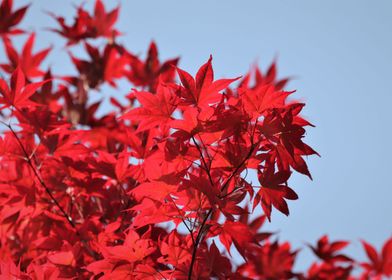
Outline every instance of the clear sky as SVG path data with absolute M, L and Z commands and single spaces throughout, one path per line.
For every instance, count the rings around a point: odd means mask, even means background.
M 291 76 L 295 78 L 289 85 L 287 89 L 297 89 L 296 98 L 307 102 L 304 114 L 317 127 L 308 129 L 306 139 L 323 157 L 309 157 L 308 162 L 314 181 L 302 176 L 295 176 L 290 184 L 300 196 L 299 200 L 289 203 L 291 214 L 288 218 L 275 211 L 270 225 L 265 229 L 279 231 L 280 240 L 290 240 L 295 248 L 303 247 L 306 242 L 314 243 L 321 235 L 328 233 L 332 239 L 348 239 L 354 241 L 347 251 L 360 259 L 365 258 L 358 239 L 363 238 L 379 247 L 392 233 L 392 181 L 389 177 L 392 173 L 392 119 L 391 114 L 392 92 L 390 82 L 392 78 L 392 1 L 339 0 L 317 1 L 312 0 L 290 1 L 286 0 L 262 1 L 205 0 L 191 1 L 175 0 L 105 1 L 106 6 L 113 7 L 120 2 L 122 7 L 118 29 L 125 33 L 119 41 L 125 44 L 132 52 L 144 54 L 152 38 L 157 42 L 162 58 L 181 56 L 180 66 L 192 73 L 212 54 L 216 77 L 235 77 L 245 73 L 251 64 L 257 62 L 264 69 L 277 56 L 280 77 Z M 70 73 L 73 69 L 63 48 L 64 41 L 50 32 L 42 32 L 43 27 L 53 27 L 54 21 L 42 11 L 50 11 L 71 19 L 75 11 L 73 4 L 78 4 L 83 1 L 29 0 L 33 3 L 22 25 L 30 31 L 40 31 L 36 45 L 37 49 L 53 44 L 54 51 L 47 60 L 57 72 Z M 298 261 L 298 268 L 309 262 L 309 250 L 303 250 Z M 130 89 L 123 85 L 120 89 L 121 94 L 126 94 Z M 18 6 L 28 1 L 15 1 Z M 93 1 L 85 1 L 90 7 Z

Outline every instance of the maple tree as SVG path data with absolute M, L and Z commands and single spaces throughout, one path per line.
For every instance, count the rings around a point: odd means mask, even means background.
M 13 0 L 3 0 L 0 7 L 0 33 L 8 61 L 1 61 L 0 97 L 2 132 L 0 139 L 0 279 L 309 279 L 378 279 L 392 275 L 392 238 L 388 239 L 380 252 L 367 242 L 361 241 L 369 261 L 359 262 L 341 252 L 349 243 L 345 241 L 331 241 L 324 235 L 311 249 L 318 259 L 304 272 L 295 272 L 294 265 L 298 250 L 293 250 L 288 242 L 279 242 L 275 234 L 263 231 L 262 226 L 275 210 L 289 215 L 287 201 L 299 198 L 288 181 L 294 171 L 312 178 L 304 158 L 318 153 L 303 142 L 305 128 L 313 125 L 299 115 L 305 104 L 289 98 L 294 92 L 285 90 L 288 79 L 278 80 L 275 62 L 264 74 L 257 66 L 244 76 L 230 79 L 215 79 L 211 57 L 202 65 L 194 76 L 179 67 L 179 58 L 160 62 L 156 44 L 151 42 L 145 61 L 117 42 L 120 32 L 114 27 L 119 13 L 119 7 L 107 12 L 101 0 L 96 0 L 93 14 L 79 6 L 73 24 L 68 25 L 62 16 L 50 14 L 60 27 L 50 29 L 66 40 L 67 47 L 77 44 L 83 45 L 88 55 L 87 59 L 77 58 L 70 49 L 68 53 L 78 73 L 73 76 L 52 75 L 50 69 L 44 69 L 41 64 L 52 49 L 48 48 L 33 54 L 35 36 L 17 27 L 29 7 L 13 8 Z M 95 114 L 103 101 L 91 103 L 91 95 L 107 84 L 116 88 L 118 79 L 127 79 L 132 89 L 125 104 L 113 96 L 109 98 L 113 108 L 100 117 Z M 27 34 L 27 40 L 19 54 L 13 43 L 13 36 Z M 243 258 L 242 264 L 235 265 L 233 257 L 234 250 Z M 258 184 L 253 182 L 247 174 L 251 171 L 257 173 Z M 94 45 L 97 38 L 105 39 L 105 46 Z M 256 209 L 261 209 L 262 215 L 254 215 Z

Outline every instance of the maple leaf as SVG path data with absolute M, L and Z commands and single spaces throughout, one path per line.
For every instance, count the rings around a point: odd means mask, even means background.
M 191 163 L 199 158 L 199 154 L 196 147 L 189 145 L 189 143 L 185 143 L 177 138 L 172 139 L 167 139 L 165 145 L 159 144 L 158 143 L 159 149 L 164 150 L 162 161 L 162 167 L 165 171 L 168 174 L 180 172 L 189 168 Z
M 274 174 L 274 170 L 275 169 L 271 168 L 258 173 L 258 176 L 261 186 L 257 194 L 255 199 L 254 206 L 255 207 L 261 199 L 261 203 L 264 213 L 268 218 L 271 222 L 271 211 L 273 206 L 281 212 L 287 216 L 289 215 L 289 210 L 285 199 L 294 200 L 298 198 L 297 194 L 290 188 L 286 185 L 284 185 L 287 181 L 291 174 L 290 172 L 280 171 Z
M 240 142 L 234 143 L 228 140 L 225 144 L 224 154 L 222 159 L 218 158 L 214 160 L 214 164 L 213 166 L 223 167 L 233 169 L 233 170 L 238 167 L 249 152 L 250 148 L 245 145 L 244 143 Z M 218 165 L 216 161 L 220 160 L 221 166 Z
M 58 99 L 60 98 L 60 93 L 54 89 L 53 77 L 51 72 L 50 70 L 45 73 L 43 80 L 48 80 L 48 82 L 43 85 L 40 90 L 35 93 L 32 97 L 32 100 L 37 103 L 42 104 L 48 105 L 48 110 L 54 113 L 58 113 L 63 107 L 60 103 Z
M 35 40 L 35 33 L 31 33 L 23 47 L 22 51 L 19 55 L 13 46 L 11 40 L 7 38 L 3 40 L 5 49 L 9 60 L 9 64 L 0 64 L 0 66 L 4 71 L 8 73 L 12 73 L 19 66 L 28 80 L 29 79 L 43 76 L 45 72 L 40 69 L 40 65 L 49 53 L 51 49 L 50 47 L 40 51 L 35 54 L 32 53 L 33 47 Z
M 131 194 L 139 201 L 146 197 L 157 201 L 163 201 L 167 196 L 176 191 L 178 187 L 174 185 L 166 184 L 168 183 L 162 182 L 157 181 L 155 182 L 146 182 L 139 185 L 135 188 L 130 191 L 130 195 Z
M 176 231 L 174 229 L 160 244 L 160 249 L 162 256 L 158 261 L 162 263 L 171 263 L 176 266 L 183 263 L 188 262 L 191 258 L 190 245 L 189 243 L 190 239 L 187 240 Z
M 49 12 L 48 14 L 57 21 L 61 28 L 62 29 L 58 29 L 50 28 L 48 29 L 55 32 L 64 37 L 68 40 L 67 45 L 71 45 L 76 43 L 84 39 L 89 37 L 90 35 L 88 31 L 88 24 L 91 19 L 90 15 L 81 7 L 81 6 L 77 8 L 77 15 L 72 25 L 67 25 L 64 18 Z
M 22 112 L 18 111 L 14 112 L 15 116 L 20 120 L 20 125 L 26 132 L 28 131 L 37 133 L 41 137 L 45 137 L 52 136 L 58 134 L 67 133 L 67 130 L 71 125 L 67 122 L 58 118 L 58 116 L 49 111 L 47 107 L 41 106 L 29 107 L 30 109 Z
M 221 100 L 222 96 L 219 92 L 225 89 L 233 82 L 239 79 L 239 77 L 232 79 L 222 79 L 214 81 L 214 74 L 212 66 L 212 55 L 209 59 L 204 65 L 202 65 L 199 69 L 196 75 L 196 80 L 187 72 L 177 67 L 177 72 L 181 81 L 182 85 L 179 94 L 186 104 L 191 104 L 195 105 L 199 107 L 205 107 L 209 105 L 217 102 Z
M 158 54 L 158 50 L 156 45 L 153 40 L 150 44 L 147 56 L 144 62 L 130 53 L 130 71 L 126 71 L 127 78 L 136 86 L 147 87 L 147 91 L 155 92 L 159 82 L 169 83 L 173 82 L 175 73 L 175 68 L 172 66 L 177 66 L 179 58 L 170 59 L 162 63 L 159 61 Z
M 248 206 L 247 208 L 246 206 L 245 211 L 242 215 L 240 215 L 239 221 L 247 226 L 249 230 L 253 233 L 255 239 L 259 242 L 264 240 L 270 237 L 273 233 L 269 232 L 260 232 L 260 230 L 267 218 L 267 216 L 266 215 L 262 215 L 258 217 L 254 218 L 255 219 L 251 222 L 249 221 L 250 215 L 249 216 Z
M 198 112 L 197 108 L 192 107 L 188 107 L 183 111 L 182 118 L 183 119 L 176 119 L 171 122 L 172 127 L 186 132 L 191 136 L 195 134 L 201 129 L 201 125 L 198 119 L 199 112 Z
M 122 54 L 122 48 L 116 45 L 107 44 L 102 52 L 97 48 L 85 42 L 84 46 L 91 60 L 83 60 L 77 58 L 70 53 L 69 54 L 73 63 L 80 74 L 80 76 L 74 77 L 66 77 L 63 79 L 76 86 L 81 82 L 88 85 L 92 89 L 96 88 L 104 81 L 108 82 L 111 86 L 116 87 L 115 80 L 119 78 L 123 75 L 124 68 L 128 62 L 128 57 Z
M 213 142 L 218 140 L 220 136 L 220 138 L 225 139 L 233 136 L 235 140 L 246 130 L 249 128 L 250 119 L 246 113 L 239 109 L 233 106 L 227 106 L 223 103 L 219 103 L 214 110 L 208 109 L 206 108 L 201 111 L 199 115 L 201 121 L 204 126 L 204 132 L 214 133 L 210 135 L 216 134 L 215 135 L 218 139 L 211 139 Z M 205 115 L 202 117 L 202 113 Z
M 91 272 L 95 275 L 99 275 L 101 279 L 105 280 L 114 279 L 120 279 L 129 280 L 133 279 L 132 275 L 133 265 L 126 263 L 128 264 L 119 264 L 116 262 L 112 262 L 107 259 L 103 259 L 103 260 L 96 261 L 91 263 L 87 265 L 85 269 Z
M 307 274 L 306 277 L 302 277 L 301 279 L 314 280 L 318 280 L 339 279 L 350 280 L 352 279 L 350 275 L 352 270 L 354 269 L 353 265 L 344 265 L 346 266 L 336 264 L 336 263 L 323 262 L 321 263 L 313 263 L 309 269 Z
M 317 243 L 317 247 L 309 246 L 312 250 L 318 257 L 326 262 L 332 263 L 339 262 L 352 262 L 352 259 L 346 256 L 347 255 L 340 254 L 337 252 L 349 245 L 349 242 L 345 241 L 338 241 L 332 242 L 330 243 L 327 235 L 324 235 L 319 239 Z
M 297 251 L 291 251 L 290 245 L 287 241 L 281 244 L 277 241 L 271 243 L 268 241 L 261 246 L 255 247 L 255 250 L 248 250 L 246 256 L 246 263 L 240 266 L 238 270 L 241 274 L 246 276 L 251 279 L 294 279 L 293 267 Z
M 388 276 L 388 277 L 392 276 L 392 238 L 389 238 L 384 244 L 380 253 L 381 254 L 377 253 L 376 249 L 370 244 L 363 240 L 362 239 L 362 244 L 364 248 L 370 262 L 364 262 L 360 265 L 366 269 L 363 276 L 368 277 L 375 277 Z
M 103 4 L 101 0 L 96 0 L 94 10 L 94 15 L 91 20 L 89 27 L 91 30 L 91 36 L 95 38 L 100 36 L 110 38 L 114 38 L 120 34 L 117 30 L 113 28 L 114 25 L 117 20 L 119 12 L 119 7 L 116 8 L 109 12 L 106 12 Z
M 112 246 L 108 246 L 101 249 L 104 256 L 112 260 L 123 260 L 132 263 L 143 259 L 154 252 L 156 250 L 151 241 L 152 240 L 141 238 L 134 230 L 129 230 L 124 241 L 124 245 Z
M 260 127 L 261 133 L 272 143 L 271 150 L 269 154 L 271 162 L 272 161 L 276 160 L 279 170 L 284 171 L 290 171 L 290 166 L 295 170 L 306 175 L 311 179 L 312 179 L 306 163 L 301 157 L 305 155 L 319 154 L 302 141 L 305 130 L 302 126 L 303 122 L 299 120 L 300 124 L 297 123 L 297 115 L 303 106 L 300 104 L 295 103 L 286 108 L 279 109 L 275 109 L 265 117 Z
M 272 63 L 269 67 L 265 76 L 263 77 L 260 71 L 258 71 L 256 79 L 256 82 L 259 83 L 263 82 L 267 84 L 274 83 L 276 87 L 284 86 L 286 84 L 287 80 L 288 79 L 277 81 L 277 71 L 276 60 L 272 62 Z
M 212 241 L 211 246 L 210 244 L 208 255 L 207 254 L 208 261 L 206 262 L 208 267 L 209 267 L 213 274 L 215 274 L 222 279 L 227 278 L 227 276 L 231 274 L 231 265 L 230 261 L 226 257 L 222 255 L 215 243 L 216 242 Z
M 166 204 L 148 199 L 144 199 L 141 203 L 134 206 L 130 209 L 137 214 L 132 224 L 133 228 L 139 228 L 151 224 L 155 224 L 169 221 L 174 219 L 174 217 L 178 217 L 178 209 L 171 204 Z
M 63 157 L 76 158 L 85 154 L 89 153 L 89 149 L 84 145 L 80 143 L 78 134 L 73 134 L 69 135 L 60 133 L 59 138 L 58 138 L 56 142 L 52 143 L 53 145 L 50 149 L 56 157 Z
M 20 29 L 14 28 L 16 25 L 20 23 L 24 16 L 29 6 L 29 5 L 24 6 L 12 12 L 13 0 L 3 0 L 0 6 L 0 36 L 13 35 L 24 33 L 24 31 Z
M 274 86 L 269 85 L 265 85 L 252 90 L 245 90 L 242 96 L 243 103 L 245 111 L 253 114 L 256 118 L 265 112 L 266 110 L 274 108 L 279 108 L 284 107 L 287 96 L 293 93 L 295 91 L 287 92 L 282 91 L 277 93 Z
M 184 180 L 183 186 L 186 187 L 192 188 L 192 187 L 204 194 L 208 199 L 209 204 L 212 206 L 220 206 L 222 202 L 218 197 L 219 193 L 219 189 L 217 185 L 212 186 L 212 185 L 208 178 L 207 177 L 209 176 L 204 173 L 206 172 L 199 172 L 201 173 L 197 175 L 193 174 L 189 174 L 189 180 Z
M 252 233 L 246 225 L 240 222 L 227 221 L 221 226 L 212 226 L 211 231 L 212 235 L 219 235 L 219 239 L 222 243 L 226 249 L 231 256 L 231 252 L 230 248 L 234 241 L 234 243 L 237 249 L 244 257 L 245 251 L 249 246 L 250 243 L 254 241 Z
M 180 177 L 177 175 L 186 173 L 191 166 L 193 161 L 199 159 L 199 154 L 196 148 L 175 138 L 170 138 L 166 142 L 158 143 L 145 159 L 142 165 L 144 174 L 149 181 L 158 180 L 163 181 L 169 184 L 178 184 Z
M 127 178 L 131 177 L 131 172 L 129 168 L 130 167 L 129 162 L 129 156 L 130 154 L 124 150 L 118 156 L 118 158 L 115 165 L 115 174 L 118 181 L 121 182 L 125 181 Z
M 116 8 L 109 12 L 106 12 L 103 4 L 101 0 L 96 0 L 94 8 L 94 14 L 91 15 L 80 6 L 77 9 L 77 15 L 72 25 L 66 25 L 64 17 L 54 15 L 53 13 L 49 13 L 58 23 L 61 29 L 50 28 L 49 30 L 55 32 L 64 37 L 68 40 L 67 45 L 72 45 L 86 39 L 91 38 L 106 37 L 113 41 L 115 37 L 120 34 L 113 26 L 117 20 L 119 12 L 119 7 Z
M 148 92 L 135 92 L 136 96 L 141 105 L 141 107 L 132 110 L 124 114 L 121 118 L 130 120 L 139 121 L 137 132 L 138 132 L 150 129 L 160 125 L 163 125 L 170 121 L 172 115 L 176 108 L 177 104 L 176 96 L 173 93 L 171 88 L 164 84 L 160 84 L 157 89 L 157 93 L 155 94 Z
M 267 70 L 265 74 L 262 73 L 260 69 L 257 65 L 251 68 L 251 70 L 245 76 L 239 84 L 239 88 L 251 89 L 253 90 L 266 85 L 269 85 L 274 87 L 276 91 L 281 91 L 289 81 L 289 78 L 285 78 L 281 80 L 277 80 L 277 71 L 276 60 L 272 62 L 272 63 Z M 254 77 L 254 85 L 252 86 L 249 85 L 252 77 Z
M 2 96 L 0 99 L 0 103 L 6 104 L 1 108 L 12 106 L 18 108 L 33 106 L 37 106 L 38 105 L 29 99 L 36 91 L 36 90 L 49 81 L 45 81 L 34 83 L 28 83 L 26 86 L 26 81 L 25 76 L 19 67 L 12 73 L 10 87 L 7 84 L 5 80 L 0 79 L 0 93 Z

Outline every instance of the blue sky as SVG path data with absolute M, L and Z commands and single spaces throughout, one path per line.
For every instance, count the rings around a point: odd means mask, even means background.
M 288 218 L 275 211 L 271 223 L 265 229 L 279 231 L 279 239 L 291 241 L 296 248 L 304 246 L 305 242 L 313 243 L 322 235 L 328 233 L 332 239 L 348 239 L 354 241 L 347 251 L 356 257 L 365 258 L 358 239 L 363 238 L 379 247 L 392 233 L 392 189 L 391 178 L 392 138 L 391 111 L 392 95 L 390 83 L 392 76 L 392 1 L 337 0 L 321 1 L 246 1 L 218 0 L 186 1 L 175 0 L 159 1 L 146 0 L 142 1 L 123 1 L 118 29 L 126 34 L 119 40 L 135 53 L 144 54 L 152 38 L 157 42 L 161 57 L 166 58 L 181 56 L 180 66 L 193 74 L 211 53 L 216 77 L 236 77 L 246 72 L 252 63 L 257 62 L 264 70 L 274 58 L 278 57 L 278 67 L 281 77 L 295 77 L 287 89 L 297 89 L 295 97 L 307 103 L 303 114 L 317 127 L 308 129 L 306 139 L 323 157 L 309 157 L 308 162 L 314 181 L 302 176 L 294 176 L 290 184 L 300 196 L 299 200 L 290 203 L 291 214 Z M 63 48 L 65 42 L 56 35 L 41 29 L 53 26 L 54 21 L 42 11 L 50 11 L 71 19 L 75 10 L 73 5 L 82 1 L 64 1 L 40 0 L 34 1 L 22 26 L 28 30 L 40 32 L 37 39 L 36 49 L 52 45 L 55 49 L 47 60 L 56 72 L 67 73 L 74 71 Z M 298 268 L 309 262 L 310 251 L 304 251 L 298 261 Z M 108 7 L 113 7 L 121 1 L 104 1 Z M 130 89 L 123 84 L 119 91 L 125 95 Z M 15 1 L 18 6 L 28 1 Z M 87 6 L 91 6 L 93 1 L 85 1 Z M 22 37 L 16 41 L 21 43 L 26 37 Z

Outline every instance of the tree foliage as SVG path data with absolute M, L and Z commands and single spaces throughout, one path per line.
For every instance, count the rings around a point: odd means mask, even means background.
M 0 113 L 3 130 L 0 139 L 0 267 L 1 279 L 330 279 L 379 279 L 383 276 L 392 276 L 392 239 L 388 240 L 380 252 L 363 240 L 363 247 L 369 259 L 360 263 L 340 251 L 348 245 L 348 241 L 330 241 L 325 235 L 311 248 L 317 259 L 306 272 L 296 272 L 293 267 L 298 251 L 291 248 L 290 243 L 277 241 L 276 234 L 264 231 L 262 226 L 275 210 L 289 216 L 288 201 L 299 198 L 289 180 L 294 171 L 312 178 L 304 158 L 318 153 L 304 142 L 305 129 L 313 125 L 299 115 L 305 104 L 292 99 L 294 92 L 286 90 L 288 79 L 278 80 L 275 62 L 263 73 L 257 66 L 244 76 L 225 79 L 215 79 L 211 56 L 193 76 L 179 66 L 177 58 L 161 62 L 156 44 L 151 42 L 144 60 L 116 41 L 121 34 L 115 27 L 120 7 L 107 11 L 100 0 L 96 0 L 93 14 L 79 6 L 73 23 L 69 24 L 62 16 L 50 14 L 58 25 L 49 29 L 63 38 L 76 73 L 69 76 L 54 75 L 41 65 L 52 48 L 34 52 L 35 35 L 17 27 L 29 7 L 13 8 L 13 0 L 2 0 L 0 13 L 0 33 L 5 49 L 0 82 Z M 98 117 L 97 112 L 103 101 L 91 102 L 92 95 L 104 94 L 102 87 L 106 84 L 116 89 L 119 79 L 126 79 L 132 89 L 126 97 L 126 104 L 116 97 L 109 98 L 112 108 Z M 27 34 L 26 42 L 19 53 L 13 42 L 13 36 Z M 82 45 L 88 56 L 82 59 L 73 54 L 71 46 Z M 241 265 L 234 262 L 234 253 L 242 258 Z M 105 44 L 98 46 L 96 38 L 104 39 Z M 257 174 L 253 181 L 249 173 Z

